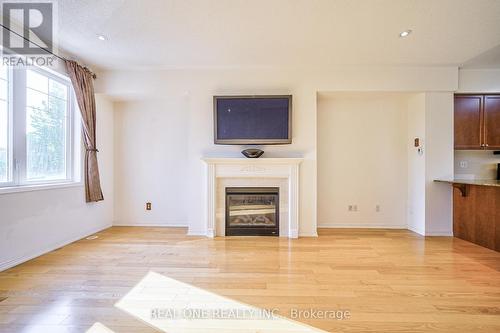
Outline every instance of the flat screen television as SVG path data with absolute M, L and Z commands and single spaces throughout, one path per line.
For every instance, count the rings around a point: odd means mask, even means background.
M 214 140 L 216 144 L 236 144 L 240 145 L 253 144 L 265 145 L 276 144 L 291 144 L 292 95 L 271 95 L 269 96 L 214 96 Z

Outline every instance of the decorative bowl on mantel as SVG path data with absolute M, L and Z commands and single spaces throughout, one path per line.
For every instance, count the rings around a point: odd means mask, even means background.
M 250 158 L 258 158 L 264 154 L 264 151 L 263 151 L 259 149 L 255 149 L 251 148 L 252 149 L 246 149 L 241 152 L 245 157 Z

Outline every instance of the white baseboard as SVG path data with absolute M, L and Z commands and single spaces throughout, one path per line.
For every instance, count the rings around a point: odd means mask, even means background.
M 133 222 L 135 223 L 130 222 L 126 222 L 114 221 L 113 226 L 135 227 L 188 227 L 187 223 L 178 222 L 180 223 L 175 223 L 163 222 L 165 223 L 159 222 L 155 222 L 151 223 L 147 222 L 141 223 L 143 222 Z
M 30 260 L 45 254 L 82 239 L 96 233 L 109 228 L 113 226 L 110 224 L 105 226 L 92 229 L 82 233 L 80 235 L 74 236 L 62 241 L 32 252 L 26 255 L 0 263 L 0 272 L 13 267 Z
M 408 226 L 408 230 L 409 230 L 423 236 L 425 236 L 425 230 L 421 228 L 411 227 L 413 226 Z
M 300 234 L 299 232 L 299 238 L 302 237 L 318 237 L 318 236 L 317 232 L 305 233 L 301 232 Z
M 188 230 L 187 236 L 203 236 L 207 237 L 207 232 L 203 230 L 194 230 L 190 228 Z
M 319 228 L 351 228 L 355 229 L 359 228 L 378 229 L 408 229 L 406 225 L 398 225 L 366 224 L 323 224 L 316 226 Z

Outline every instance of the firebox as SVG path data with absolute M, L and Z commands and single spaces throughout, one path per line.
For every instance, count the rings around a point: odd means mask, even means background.
M 228 187 L 226 190 L 226 215 L 225 226 L 226 236 L 244 235 L 251 236 L 279 236 L 279 188 L 275 187 Z

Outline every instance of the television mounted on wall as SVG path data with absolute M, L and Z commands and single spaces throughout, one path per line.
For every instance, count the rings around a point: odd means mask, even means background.
M 260 95 L 255 96 L 213 96 L 214 110 L 214 138 L 215 144 L 224 144 L 245 145 L 252 144 L 259 145 L 290 144 L 292 140 L 291 134 L 292 130 L 292 95 Z

